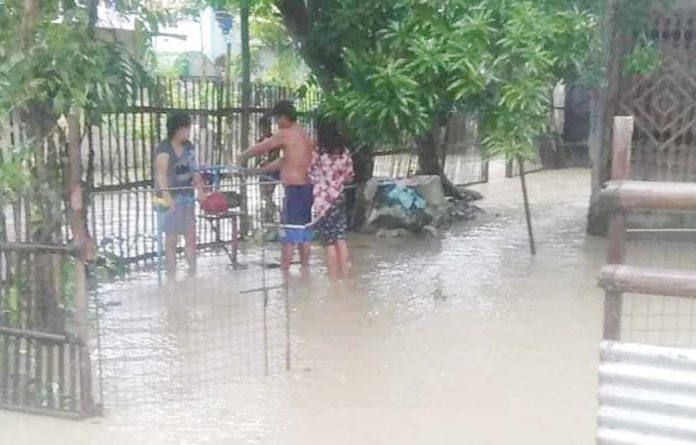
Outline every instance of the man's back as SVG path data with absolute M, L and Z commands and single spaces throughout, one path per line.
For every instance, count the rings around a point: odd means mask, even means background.
M 294 125 L 282 130 L 282 135 L 284 155 L 281 171 L 281 181 L 287 185 L 303 185 L 309 183 L 308 173 L 311 164 L 314 145 L 313 141 L 300 125 Z

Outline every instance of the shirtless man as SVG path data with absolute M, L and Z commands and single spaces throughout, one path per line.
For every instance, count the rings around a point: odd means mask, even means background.
M 287 272 L 292 262 L 295 246 L 299 247 L 300 258 L 303 268 L 309 267 L 312 235 L 311 230 L 305 227 L 312 219 L 311 213 L 313 197 L 313 187 L 309 180 L 309 170 L 313 156 L 314 142 L 297 122 L 297 113 L 291 102 L 283 101 L 275 105 L 273 115 L 277 120 L 279 132 L 240 154 L 239 163 L 243 166 L 249 158 L 260 156 L 279 148 L 283 151 L 283 156 L 262 168 L 262 173 L 271 173 L 275 171 L 280 171 L 280 179 L 285 188 L 285 197 L 282 221 L 284 228 L 281 240 L 282 247 L 281 266 L 283 271 Z

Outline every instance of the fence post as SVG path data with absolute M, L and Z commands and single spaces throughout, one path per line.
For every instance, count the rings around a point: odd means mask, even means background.
M 632 116 L 614 117 L 611 180 L 627 180 L 629 176 L 631 153 L 631 146 L 634 128 L 634 121 Z M 607 263 L 611 265 L 623 264 L 625 259 L 626 237 L 626 212 L 619 206 L 614 206 L 611 210 L 607 243 Z M 604 313 L 604 339 L 619 340 L 621 331 L 622 301 L 622 294 L 611 289 L 606 291 Z
M 240 150 L 246 150 L 250 145 L 250 128 L 251 124 L 250 120 L 251 116 L 250 111 L 252 97 L 251 76 L 251 59 L 249 35 L 250 0 L 242 0 L 240 7 L 240 23 L 242 54 L 242 70 L 241 99 L 242 111 L 241 132 L 240 136 L 241 142 Z M 240 222 L 241 226 L 240 231 L 244 237 L 249 231 L 248 203 L 249 193 L 246 178 L 242 177 L 241 181 L 243 200 L 242 211 L 244 215 Z
M 85 213 L 81 177 L 81 144 L 79 115 L 74 113 L 67 116 L 68 130 L 68 155 L 69 163 L 68 178 L 71 214 L 70 221 L 74 244 L 80 250 L 75 259 L 75 321 L 80 351 L 79 357 L 80 369 L 80 408 L 83 415 L 90 416 L 95 414 L 95 407 L 92 394 L 91 364 L 89 346 L 89 336 L 87 282 L 86 262 L 89 255 L 90 246 L 84 218 Z

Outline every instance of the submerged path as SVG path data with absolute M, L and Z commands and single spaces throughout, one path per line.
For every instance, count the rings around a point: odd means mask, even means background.
M 102 419 L 78 423 L 0 412 L 0 443 L 61 445 L 112 444 L 371 444 L 508 444 L 567 445 L 592 443 L 595 431 L 597 350 L 600 338 L 602 295 L 594 279 L 603 261 L 602 240 L 587 238 L 584 230 L 590 183 L 588 170 L 566 170 L 531 174 L 529 180 L 539 253 L 535 259 L 529 256 L 518 179 L 493 179 L 491 183 L 475 187 L 487 198 L 480 204 L 487 212 L 476 221 L 457 227 L 442 239 L 384 240 L 361 236 L 352 240 L 356 279 L 337 290 L 324 281 L 320 267 L 311 279 L 291 278 L 292 370 L 265 377 L 244 378 L 200 399 L 122 410 Z

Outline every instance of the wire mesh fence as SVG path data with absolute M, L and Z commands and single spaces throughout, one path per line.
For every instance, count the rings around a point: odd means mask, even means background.
M 246 259 L 253 263 L 243 270 L 230 269 L 227 261 L 216 255 L 200 259 L 197 275 L 176 283 L 159 286 L 152 274 L 142 273 L 127 280 L 104 285 L 93 297 L 98 336 L 95 346 L 96 392 L 106 410 L 169 402 L 184 402 L 200 396 L 212 394 L 226 384 L 244 378 L 265 376 L 287 368 L 289 364 L 289 335 L 288 302 L 280 272 L 266 270 L 261 253 L 247 251 Z
M 383 152 L 375 152 L 374 159 L 373 175 L 377 177 L 403 178 L 412 176 L 416 174 L 418 169 L 418 162 L 417 155 L 410 150 L 405 151 Z
M 283 276 L 279 268 L 274 241 L 278 237 L 282 191 L 278 186 L 269 195 L 267 187 L 278 183 L 265 182 L 257 175 L 241 175 L 229 178 L 215 186 L 215 191 L 232 191 L 246 200 L 248 212 L 236 212 L 234 217 L 224 219 L 218 233 L 205 228 L 211 224 L 197 202 L 195 209 L 198 229 L 198 246 L 210 248 L 199 251 L 195 274 L 188 270 L 185 262 L 179 261 L 176 276 L 163 283 L 159 279 L 161 260 L 120 269 L 118 262 L 146 252 L 150 255 L 162 256 L 158 219 L 152 203 L 153 191 L 149 189 L 97 193 L 104 205 L 113 217 L 108 225 L 100 226 L 92 220 L 93 231 L 102 247 L 110 245 L 103 240 L 119 238 L 120 242 L 98 252 L 102 261 L 93 274 L 92 307 L 96 336 L 91 344 L 94 360 L 95 394 L 99 403 L 107 410 L 170 402 L 184 402 L 200 396 L 213 394 L 227 383 L 243 378 L 268 375 L 289 366 L 289 309 Z M 141 219 L 118 221 L 121 215 L 133 215 L 109 203 L 120 200 L 141 207 Z M 245 220 L 249 228 L 244 239 L 231 226 Z
M 475 117 L 465 114 L 454 114 L 446 127 L 445 146 L 445 153 L 442 160 L 444 174 L 456 185 L 461 186 L 471 185 L 488 181 L 488 163 L 483 154 L 479 140 L 478 129 L 478 123 Z M 374 163 L 373 174 L 377 177 L 404 178 L 416 175 L 419 169 L 419 162 L 415 145 L 405 149 L 389 150 L 391 149 L 379 150 L 374 154 Z
M 488 162 L 483 159 L 480 152 L 473 150 L 465 153 L 450 153 L 445 156 L 444 167 L 444 173 L 455 185 L 462 186 L 471 185 L 488 181 Z M 396 152 L 379 152 L 374 155 L 374 162 L 373 175 L 377 177 L 405 178 L 417 175 L 419 166 L 417 155 L 411 151 L 398 151 Z
M 153 201 L 156 192 L 150 187 L 139 187 L 126 190 L 116 191 L 96 192 L 91 195 L 91 205 L 88 213 L 90 231 L 102 255 L 111 259 L 128 262 L 135 262 L 155 259 L 158 252 L 158 229 L 156 211 Z M 275 180 L 258 174 L 233 175 L 226 173 L 207 186 L 209 191 L 216 191 L 233 197 L 236 201 L 227 217 L 213 218 L 203 214 L 198 201 L 194 203 L 197 219 L 196 230 L 198 248 L 213 248 L 243 238 L 251 237 L 263 230 L 265 224 L 277 223 L 283 195 L 283 190 Z
M 628 293 L 623 295 L 621 341 L 673 347 L 696 348 L 696 299 L 690 298 L 657 296 Z M 687 271 L 696 270 L 696 232 L 688 231 L 664 231 L 638 230 L 631 233 L 631 238 L 627 246 L 627 261 L 630 265 L 653 268 L 667 268 Z

